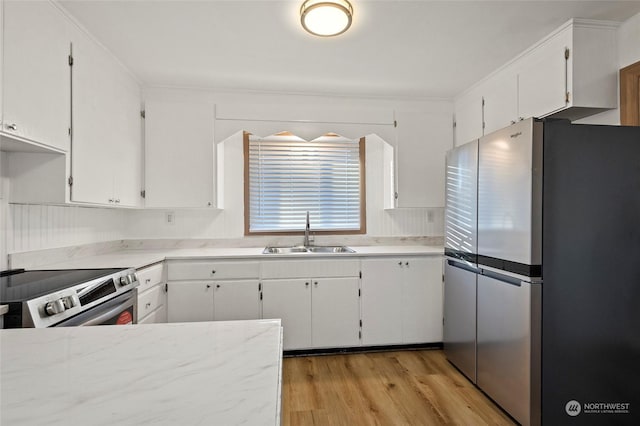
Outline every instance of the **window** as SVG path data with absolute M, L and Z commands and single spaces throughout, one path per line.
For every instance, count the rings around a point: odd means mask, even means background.
M 335 134 L 328 134 L 312 141 L 306 141 L 286 131 L 275 135 L 263 138 L 246 133 L 244 137 L 245 163 L 245 235 L 284 233 L 300 233 L 304 231 L 307 210 L 310 214 L 311 231 L 316 233 L 339 234 L 366 233 L 365 205 L 364 158 L 365 139 L 351 140 Z

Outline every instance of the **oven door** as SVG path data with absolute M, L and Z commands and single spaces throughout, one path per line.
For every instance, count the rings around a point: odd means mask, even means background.
M 107 325 L 125 325 L 135 323 L 136 293 L 134 289 L 97 306 L 91 309 L 55 325 L 55 327 L 78 326 Z

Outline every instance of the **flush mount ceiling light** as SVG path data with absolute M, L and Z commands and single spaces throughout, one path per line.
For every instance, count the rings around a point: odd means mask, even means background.
M 352 5 L 346 0 L 306 0 L 302 5 L 300 11 L 302 25 L 305 30 L 314 35 L 324 37 L 336 36 L 343 33 L 351 26 L 353 11 Z

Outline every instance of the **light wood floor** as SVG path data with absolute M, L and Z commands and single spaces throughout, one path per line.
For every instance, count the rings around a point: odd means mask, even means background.
M 509 418 L 452 366 L 448 362 L 441 350 L 421 350 L 376 353 L 284 358 L 283 370 L 282 424 L 286 426 L 328 425 L 514 425 Z

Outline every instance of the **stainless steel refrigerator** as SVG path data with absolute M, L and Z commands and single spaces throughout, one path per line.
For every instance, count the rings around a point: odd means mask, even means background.
M 583 424 L 587 425 L 640 424 L 640 269 L 634 264 L 640 255 L 640 128 L 613 126 L 573 125 L 563 121 L 541 121 L 529 119 L 481 138 L 478 143 L 476 290 L 476 384 L 521 424 Z M 447 323 L 456 324 L 456 312 L 465 308 L 468 317 L 472 307 L 457 295 L 459 276 L 447 268 L 445 278 L 445 297 L 451 293 L 453 300 L 445 301 L 445 350 L 450 360 L 464 372 L 456 355 L 455 331 L 448 331 Z M 455 263 L 457 249 L 450 245 L 448 234 L 446 252 Z

